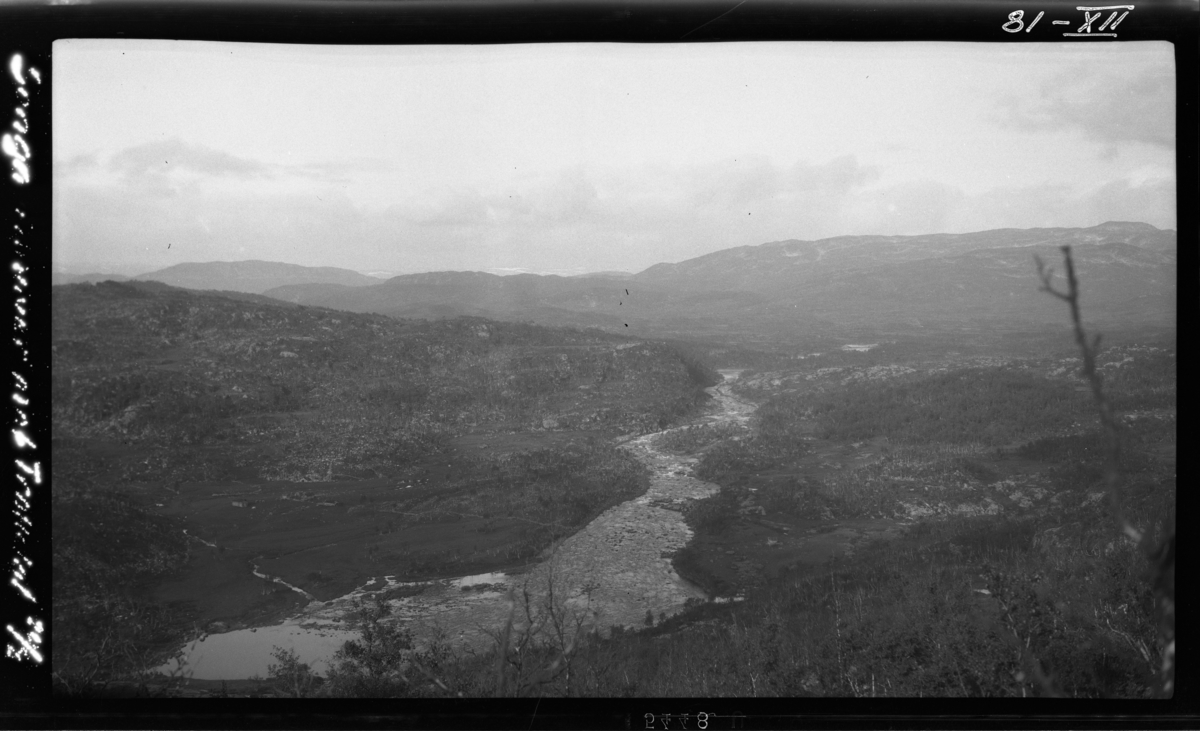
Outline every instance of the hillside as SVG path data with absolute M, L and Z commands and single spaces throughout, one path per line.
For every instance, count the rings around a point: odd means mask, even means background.
M 406 448 L 420 452 L 440 440 L 488 423 L 517 431 L 541 427 L 543 420 L 582 421 L 623 432 L 647 428 L 670 416 L 676 399 L 690 398 L 697 387 L 680 357 L 668 348 L 595 332 L 565 331 L 471 319 L 405 322 L 378 315 L 356 315 L 294 306 L 245 295 L 234 298 L 155 285 L 106 283 L 55 288 L 53 306 L 54 425 L 56 437 L 97 437 L 173 449 L 177 461 L 190 449 L 221 445 L 231 462 L 261 474 L 323 474 L 330 462 L 348 469 L 384 469 L 393 462 L 402 463 Z M 339 440 L 318 437 L 332 424 L 354 425 L 356 447 L 347 451 Z M 152 476 L 166 478 L 174 469 L 165 463 Z
M 197 293 L 153 281 L 54 287 L 52 307 L 52 405 L 55 625 L 66 639 L 55 645 L 54 665 L 67 687 L 100 667 L 106 678 L 144 666 L 197 626 L 240 626 L 293 611 L 302 592 L 325 599 L 341 596 L 375 574 L 420 577 L 499 570 L 525 562 L 608 507 L 640 495 L 648 481 L 640 464 L 611 444 L 612 437 L 655 430 L 701 407 L 718 375 L 667 345 L 605 334 L 465 318 L 427 322 L 302 307 L 248 294 Z M 263 590 L 259 569 L 299 589 Z M 140 631 L 119 617 L 138 616 Z
M 503 276 L 479 272 L 434 272 L 394 277 L 384 283 L 364 288 L 312 284 L 281 287 L 264 292 L 268 296 L 290 302 L 358 312 L 375 312 L 400 317 L 434 318 L 467 315 L 519 321 L 530 321 L 553 326 L 591 326 L 621 329 L 629 316 L 669 302 L 667 295 L 650 288 L 641 288 L 635 298 L 625 295 L 620 281 L 601 277 L 567 277 L 526 274 Z
M 787 307 L 847 324 L 912 320 L 935 322 L 1000 322 L 1008 325 L 1057 323 L 1062 317 L 1056 301 L 1040 295 L 1033 259 L 1035 254 L 1051 265 L 1061 261 L 1061 253 L 1053 246 L 1037 246 L 978 249 L 958 254 L 860 269 L 845 269 L 805 281 L 803 285 L 773 300 L 774 310 L 787 314 Z M 1170 327 L 1174 326 L 1176 256 L 1123 243 L 1085 245 L 1073 250 L 1077 274 L 1087 284 L 1080 298 L 1090 321 L 1125 327 L 1149 326 Z
M 867 328 L 879 338 L 899 330 L 924 334 L 935 328 L 987 330 L 1054 327 L 1062 319 L 1053 299 L 1037 296 L 1036 254 L 1052 264 L 1060 259 L 1059 246 L 1073 245 L 1080 276 L 1089 283 L 1082 296 L 1092 322 L 1109 329 L 1173 328 L 1177 270 L 1176 234 L 1144 224 L 1112 222 L 1085 229 L 1009 229 L 974 233 L 913 236 L 848 236 L 815 241 L 787 241 L 724 250 L 675 264 L 659 264 L 628 278 L 520 275 L 504 277 L 473 272 L 443 272 L 396 277 L 381 284 L 356 288 L 308 284 L 269 289 L 266 295 L 292 302 L 355 311 L 428 318 L 466 314 L 555 325 L 583 325 L 642 335 L 734 339 L 751 337 L 802 339 L 848 327 Z
M 92 283 L 92 284 L 104 281 L 115 281 L 119 282 L 128 281 L 130 277 L 118 274 L 104 274 L 100 273 L 78 274 L 74 274 L 59 272 L 52 272 L 52 286 L 56 286 L 69 284 Z
M 1081 248 L 1107 244 L 1125 244 L 1143 249 L 1174 253 L 1177 234 L 1142 223 L 1109 222 L 1089 228 L 1004 229 L 962 234 L 933 234 L 913 236 L 844 236 L 814 241 L 791 240 L 723 250 L 675 264 L 657 264 L 635 275 L 634 280 L 642 283 L 698 290 L 747 290 L 773 293 L 791 288 L 796 282 L 844 272 L 872 269 L 960 255 L 982 249 L 1027 249 L 1044 250 L 1065 245 Z
M 134 277 L 137 281 L 156 281 L 183 288 L 202 290 L 224 290 L 254 293 L 261 293 L 273 288 L 287 285 L 312 283 L 321 284 L 327 283 L 358 287 L 379 283 L 381 280 L 350 270 L 332 267 L 308 267 L 290 264 L 257 260 L 234 262 L 184 263 Z

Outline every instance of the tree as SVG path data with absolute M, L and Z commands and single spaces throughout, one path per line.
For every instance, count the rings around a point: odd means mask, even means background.
M 271 654 L 279 663 L 268 665 L 268 677 L 276 681 L 284 692 L 293 697 L 300 698 L 311 696 L 317 681 L 316 676 L 312 673 L 309 665 L 300 662 L 295 650 L 275 646 Z
M 495 695 L 500 696 L 522 696 L 537 692 L 540 696 L 550 684 L 563 680 L 562 693 L 567 696 L 572 695 L 573 664 L 581 639 L 585 634 L 583 627 L 591 613 L 589 609 L 570 608 L 560 595 L 555 594 L 554 567 L 552 563 L 545 579 L 545 594 L 539 599 L 530 593 L 528 586 L 522 588 L 520 602 L 511 588 L 508 597 L 510 612 L 504 627 L 491 635 L 495 642 Z M 519 604 L 525 620 L 517 627 L 514 622 Z M 587 596 L 590 605 L 590 587 L 584 587 L 582 594 Z
M 1079 289 L 1069 245 L 1062 248 L 1066 273 L 1066 290 L 1055 287 L 1053 269 L 1048 267 L 1035 255 L 1042 290 L 1067 303 L 1070 311 L 1075 338 L 1082 355 L 1081 374 L 1088 382 L 1106 440 L 1104 472 L 1104 482 L 1114 517 L 1120 530 L 1143 552 L 1151 568 L 1158 616 L 1158 632 L 1163 651 L 1158 695 L 1169 698 L 1174 692 L 1175 648 L 1175 596 L 1174 589 L 1175 557 L 1175 535 L 1173 526 L 1169 526 L 1165 537 L 1155 546 L 1146 540 L 1146 531 L 1131 525 L 1123 504 L 1121 465 L 1121 433 L 1104 392 L 1102 379 L 1095 364 L 1101 338 L 1099 334 L 1089 339 L 1082 325 L 1079 304 Z
M 360 634 L 360 639 L 347 641 L 335 654 L 328 678 L 331 695 L 358 697 L 392 697 L 402 694 L 409 684 L 406 674 L 408 654 L 413 648 L 411 631 L 384 620 L 391 614 L 391 607 L 377 595 L 371 600 L 354 600 L 353 626 Z

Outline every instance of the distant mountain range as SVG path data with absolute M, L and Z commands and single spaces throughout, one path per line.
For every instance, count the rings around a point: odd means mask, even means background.
M 182 263 L 157 271 L 135 276 L 130 279 L 141 281 L 156 281 L 178 287 L 199 290 L 223 290 L 259 294 L 274 288 L 296 284 L 320 284 L 329 283 L 357 287 L 380 284 L 383 280 L 346 269 L 331 267 L 307 267 L 298 265 L 257 260 L 247 260 L 235 262 Z
M 554 325 L 595 326 L 648 334 L 791 333 L 852 327 L 918 329 L 933 327 L 1035 327 L 1066 322 L 1063 304 L 1039 291 L 1034 254 L 1062 272 L 1060 246 L 1072 245 L 1086 321 L 1113 327 L 1174 327 L 1177 259 L 1177 233 L 1140 223 L 1111 222 L 1089 228 L 1005 229 L 975 233 L 910 236 L 850 236 L 811 241 L 784 241 L 724 250 L 674 264 L 658 264 L 634 275 L 610 273 L 571 277 L 520 275 L 504 277 L 476 272 L 446 272 L 406 275 L 367 287 L 300 284 L 268 290 L 264 294 L 298 304 L 420 318 L 473 315 Z
M 52 285 L 114 281 L 155 281 L 186 289 L 227 291 L 260 294 L 270 289 L 295 284 L 315 284 L 330 283 L 354 287 L 372 285 L 386 281 L 387 277 L 373 277 L 351 270 L 333 267 L 311 267 L 258 260 L 246 260 L 234 262 L 183 263 L 159 270 L 131 277 L 117 274 L 92 273 L 88 274 L 71 274 L 56 272 L 52 274 Z
M 115 281 L 120 282 L 127 281 L 131 278 L 125 275 L 115 274 L 92 273 L 86 274 L 74 274 L 59 272 L 52 272 L 52 286 L 85 283 L 95 283 L 105 281 Z
M 974 233 L 909 236 L 847 236 L 811 241 L 790 240 L 728 249 L 676 263 L 657 264 L 639 273 L 605 272 L 570 277 L 528 274 L 501 276 L 479 272 L 440 272 L 404 275 L 382 281 L 344 269 L 303 267 L 261 261 L 180 265 L 136 277 L 194 289 L 219 289 L 258 293 L 295 304 L 426 319 L 470 315 L 559 326 L 594 326 L 639 335 L 792 334 L 850 328 L 886 330 L 1037 327 L 1066 323 L 1064 305 L 1040 291 L 1033 255 L 1062 270 L 1060 246 L 1071 245 L 1081 285 L 1085 320 L 1107 326 L 1172 328 L 1175 324 L 1177 234 L 1142 223 L 1110 222 L 1089 228 L 1004 229 Z
M 572 277 L 526 274 L 503 276 L 479 272 L 437 272 L 398 276 L 372 287 L 354 288 L 333 284 L 305 284 L 280 287 L 264 292 L 267 296 L 298 304 L 315 305 L 358 312 L 376 312 L 400 317 L 433 318 L 467 315 L 489 317 L 493 319 L 528 321 L 551 325 L 619 327 L 620 281 L 602 277 Z
M 792 292 L 798 282 L 818 281 L 832 275 L 957 256 L 981 250 L 1028 250 L 1041 251 L 1066 245 L 1077 247 L 1120 244 L 1175 257 L 1177 233 L 1158 229 L 1145 223 L 1110 222 L 1089 228 L 1004 229 L 964 234 L 937 234 L 914 236 L 844 236 L 812 241 L 791 240 L 723 250 L 674 264 L 657 264 L 633 277 L 641 282 L 694 290 L 732 290 L 768 293 Z

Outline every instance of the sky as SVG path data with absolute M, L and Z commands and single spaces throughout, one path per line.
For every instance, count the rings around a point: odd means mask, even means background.
M 804 42 L 646 45 L 619 44 L 357 47 L 74 38 L 53 44 L 54 265 L 58 271 L 140 274 L 184 262 L 262 260 L 351 269 L 381 275 L 447 270 L 572 274 L 614 270 L 631 272 L 736 246 L 844 235 L 956 233 L 1005 228 L 1090 226 L 1115 219 L 1176 228 L 1174 49 L 1166 42 L 1057 44 L 875 43 Z

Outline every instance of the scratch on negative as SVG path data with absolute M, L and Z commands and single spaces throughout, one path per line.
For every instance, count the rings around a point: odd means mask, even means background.
M 738 8 L 748 0 L 742 0 L 737 5 L 718 16 L 693 29 L 687 33 L 680 37 L 681 40 L 691 34 L 724 17 Z

